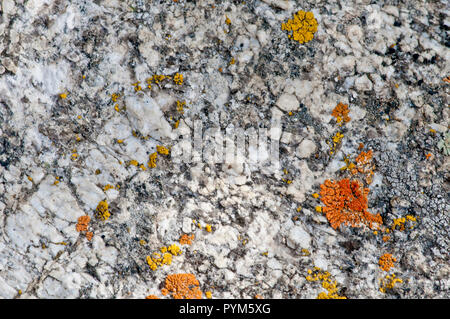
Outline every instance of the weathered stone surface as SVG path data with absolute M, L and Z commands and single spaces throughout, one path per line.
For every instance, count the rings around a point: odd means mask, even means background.
M 215 298 L 314 298 L 325 289 L 317 282 L 307 281 L 308 269 L 319 267 L 338 282 L 339 293 L 349 298 L 449 298 L 449 186 L 448 99 L 450 67 L 445 1 L 428 1 L 425 6 L 413 1 L 358 1 L 352 0 L 308 1 L 184 1 L 23 1 L 1 0 L 0 23 L 0 298 L 143 298 L 151 293 L 162 297 L 160 287 L 168 273 L 195 273 L 202 290 L 211 289 Z M 370 212 L 381 214 L 384 228 L 375 233 L 365 227 L 332 229 L 325 215 L 317 212 L 324 203 L 313 196 L 326 179 L 355 178 L 348 166 L 362 150 L 373 150 L 375 168 L 368 198 Z M 290 39 L 280 25 L 300 9 L 314 12 L 319 27 L 312 41 L 302 45 Z M 404 281 L 385 293 L 378 288 L 386 273 L 378 265 L 378 258 L 388 252 L 397 259 L 391 272 Z M 175 243 L 184 251 L 169 264 L 151 271 L 145 257 Z M 350 121 L 343 122 L 331 114 L 338 102 L 348 104 Z M 79 217 L 89 215 L 92 240 L 75 229 Z M 273 149 L 259 149 L 255 142 L 264 130 L 273 137 Z M 106 201 L 111 216 L 103 221 L 96 210 L 100 201 Z M 417 216 L 417 222 L 407 221 L 403 230 L 392 225 L 408 215 Z M 233 139 L 249 148 L 242 152 L 225 146 Z M 177 242 L 182 234 L 194 235 L 191 245 Z M 148 162 L 158 149 L 155 168 Z

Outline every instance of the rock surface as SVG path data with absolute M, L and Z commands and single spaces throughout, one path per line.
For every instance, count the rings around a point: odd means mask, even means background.
M 224 1 L 80 1 L 2 1 L 0 15 L 0 298 L 143 298 L 151 294 L 161 297 L 160 287 L 169 273 L 194 273 L 203 292 L 210 290 L 213 298 L 314 298 L 326 290 L 319 283 L 307 279 L 308 271 L 317 267 L 337 281 L 338 295 L 350 298 L 450 298 L 449 226 L 450 220 L 448 143 L 449 109 L 450 53 L 448 35 L 450 24 L 446 2 L 340 0 L 314 1 L 276 1 L 268 0 Z M 364 150 L 372 150 L 375 167 L 369 198 L 369 211 L 380 214 L 389 233 L 345 226 L 334 230 L 324 215 L 316 211 L 321 199 L 312 196 L 326 179 L 342 179 L 347 173 L 345 159 L 358 156 L 362 144 Z M 242 128 L 243 136 L 253 137 L 252 129 L 270 129 L 276 150 L 258 153 L 249 140 L 249 152 L 229 163 L 201 161 L 202 152 L 220 154 L 223 138 L 214 139 L 216 129 L 225 132 L 227 128 Z M 319 25 L 313 40 L 303 45 L 289 39 L 280 25 L 299 10 L 312 11 Z M 172 263 L 151 271 L 145 257 L 174 242 L 180 246 L 183 254 L 173 257 Z M 397 259 L 390 273 L 403 280 L 383 293 L 379 285 L 388 273 L 379 268 L 378 259 L 387 252 Z M 195 159 L 181 161 L 173 155 L 157 154 L 156 167 L 149 167 L 150 156 L 159 144 L 171 150 L 190 148 Z M 331 113 L 339 101 L 349 105 L 349 122 L 339 122 Z M 79 216 L 90 215 L 91 240 L 75 229 Z M 100 201 L 108 201 L 111 216 L 105 220 L 99 219 L 95 210 Z M 417 219 L 402 230 L 391 226 L 407 214 Z M 182 233 L 195 234 L 192 244 L 181 245 L 178 241 Z M 196 144 L 196 133 L 209 137 L 203 146 Z M 171 78 L 147 80 L 154 75 L 165 75 Z M 279 159 L 279 166 L 268 166 L 275 159 Z M 193 135 L 193 144 L 182 139 Z M 224 149 L 224 157 L 234 153 Z

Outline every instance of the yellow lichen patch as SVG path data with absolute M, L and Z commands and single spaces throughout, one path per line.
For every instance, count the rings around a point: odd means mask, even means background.
M 320 195 L 318 193 L 314 193 L 313 192 L 312 197 L 316 199 L 319 198 Z
M 314 34 L 317 30 L 318 24 L 312 12 L 306 12 L 301 10 L 294 14 L 294 19 L 289 19 L 286 23 L 282 23 L 281 28 L 284 31 L 289 31 L 288 37 L 301 44 L 306 43 L 312 40 L 314 36 Z
M 111 100 L 114 102 L 118 102 L 117 101 L 120 96 L 121 95 L 117 93 L 113 93 L 111 96 Z
M 129 165 L 136 166 L 136 167 L 140 164 L 135 160 L 130 160 L 128 163 Z
M 326 289 L 327 292 L 322 292 L 318 294 L 317 299 L 346 299 L 346 296 L 339 296 L 338 293 L 337 283 L 336 280 L 332 281 L 330 277 L 332 275 L 327 271 L 323 271 L 318 267 L 314 267 L 314 270 L 308 269 L 307 271 L 308 275 L 304 278 L 308 281 L 312 282 L 321 281 L 321 286 Z
M 78 157 L 78 154 L 76 149 L 74 149 L 72 150 L 71 159 L 75 161 Z
M 211 232 L 212 230 L 212 228 L 210 224 L 208 224 L 205 226 L 205 230 L 208 232 Z
M 181 254 L 182 252 L 180 248 L 180 247 L 175 244 L 171 244 L 173 245 L 170 245 L 167 249 L 170 253 L 176 256 Z
M 110 189 L 114 189 L 114 186 L 110 184 L 108 184 L 103 187 L 103 191 L 105 191 L 105 192 L 109 190 Z
M 355 168 L 355 164 L 351 162 L 349 158 L 347 157 L 349 156 L 345 156 L 344 158 L 345 166 L 341 167 L 340 170 L 342 171 L 346 170 L 350 170 L 350 171 L 354 169 Z
M 138 81 L 132 84 L 132 85 L 134 88 L 135 92 L 141 91 L 142 89 L 141 84 L 140 86 L 140 81 Z
M 155 153 L 150 154 L 149 158 L 148 165 L 150 168 L 156 168 L 157 152 L 153 152 Z
M 340 144 L 344 136 L 342 133 L 338 132 L 333 136 L 331 137 L 331 141 L 326 141 L 326 142 L 330 147 L 330 149 L 329 154 L 332 155 L 336 152 L 336 150 Z
M 344 136 L 344 135 L 339 132 L 337 132 L 333 137 L 332 139 L 333 143 L 337 144 L 340 143 L 340 142 Z
M 169 149 L 163 146 L 159 145 L 157 145 L 156 148 L 158 153 L 162 155 L 168 155 L 169 153 Z
M 229 25 L 231 24 L 231 20 L 226 16 L 225 22 L 228 26 Z
M 147 86 L 150 90 L 152 88 L 152 84 L 154 83 L 158 84 L 167 78 L 167 79 L 171 79 L 171 77 L 170 76 L 162 75 L 158 75 L 156 74 L 146 80 Z
M 178 85 L 182 85 L 183 83 L 183 75 L 179 73 L 176 73 L 173 79 L 174 83 Z
M 208 299 L 212 299 L 212 292 L 210 291 L 206 291 L 205 293 L 205 297 Z
M 57 176 L 56 175 L 55 180 L 53 184 L 54 185 L 58 185 L 60 181 L 59 182 L 59 177 Z
M 231 65 L 234 65 L 236 61 L 234 57 L 230 60 L 229 64 Z
M 408 224 L 410 225 L 409 228 L 412 229 L 416 226 L 417 221 L 417 217 L 415 217 L 411 215 L 407 215 L 406 217 L 402 217 L 393 219 L 393 222 L 390 229 L 395 230 L 397 229 L 397 226 L 400 231 L 404 231 L 405 229 L 406 223 L 409 222 Z M 389 229 L 385 230 L 388 231 Z
M 106 200 L 102 201 L 100 201 L 96 209 L 97 217 L 103 220 L 106 220 L 110 217 L 109 206 Z
M 62 93 L 58 96 L 62 99 L 66 99 L 68 94 L 67 92 L 63 92 L 65 93 Z
M 149 265 L 150 269 L 154 271 L 155 270 L 156 270 L 158 266 L 157 266 L 156 262 L 154 262 L 150 256 L 147 256 L 146 259 L 147 264 Z
M 391 255 L 393 254 L 385 253 L 379 258 L 379 263 L 378 261 L 380 268 L 384 271 L 389 271 L 393 266 L 394 268 L 394 262 L 398 261 Z
M 186 102 L 184 101 L 182 102 L 178 100 L 176 101 L 177 107 L 176 105 L 177 110 L 180 114 L 184 114 L 184 107 L 186 104 Z
M 386 293 L 389 288 L 389 290 L 394 288 L 395 284 L 399 283 L 403 283 L 403 280 L 399 278 L 396 278 L 396 275 L 394 274 L 391 275 L 386 275 L 386 277 L 380 279 L 380 289 L 379 287 L 380 292 L 385 293 Z
M 153 271 L 160 267 L 164 265 L 171 265 L 173 256 L 176 256 L 181 254 L 181 249 L 175 244 L 174 244 L 168 247 L 164 246 L 159 249 L 161 253 L 157 252 L 153 252 L 152 256 L 148 256 L 146 257 L 146 261 L 150 268 Z
M 302 247 L 301 252 L 303 256 L 307 256 L 311 255 L 310 251 L 308 249 L 304 248 L 303 249 Z

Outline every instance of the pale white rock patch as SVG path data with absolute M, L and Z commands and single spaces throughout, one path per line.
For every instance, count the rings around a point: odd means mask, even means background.
M 289 111 L 293 111 L 299 108 L 299 102 L 294 94 L 284 93 L 278 99 L 276 103 L 277 106 L 281 109 L 288 112 Z
M 304 139 L 297 148 L 296 151 L 296 155 L 301 158 L 307 158 L 313 154 L 316 151 L 317 147 L 313 140 L 308 139 Z

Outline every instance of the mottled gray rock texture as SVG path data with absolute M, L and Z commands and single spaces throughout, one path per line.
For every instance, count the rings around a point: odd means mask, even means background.
M 213 298 L 315 298 L 325 290 L 320 281 L 308 280 L 308 270 L 318 267 L 336 281 L 337 294 L 349 298 L 450 298 L 449 229 L 450 225 L 448 133 L 450 77 L 449 12 L 447 1 L 367 0 L 288 1 L 262 0 L 231 1 L 77 0 L 1 0 L 0 5 L 0 298 L 143 298 L 152 294 L 163 298 L 160 290 L 168 274 L 191 273 L 198 278 L 202 292 L 210 291 Z M 345 226 L 333 230 L 324 214 L 315 210 L 324 203 L 313 196 L 325 180 L 349 177 L 345 158 L 355 159 L 361 149 L 373 151 L 374 174 L 368 197 L 369 212 L 381 214 L 385 231 Z M 250 155 L 233 163 L 185 162 L 175 155 L 181 148 L 193 146 L 181 137 L 193 135 L 198 122 L 204 132 L 214 128 L 267 128 L 278 147 L 279 169 L 251 164 Z M 299 10 L 312 11 L 319 25 L 312 41 L 302 44 L 291 40 L 281 26 Z M 145 257 L 175 243 L 183 252 L 170 263 L 151 270 Z M 348 104 L 350 121 L 339 124 L 331 112 L 339 102 Z M 79 216 L 91 216 L 88 230 L 94 234 L 90 241 L 76 227 Z M 397 258 L 393 268 L 387 272 L 379 268 L 379 259 L 385 252 Z M 147 165 L 158 144 L 170 148 L 170 155 L 158 155 L 154 169 Z M 391 274 L 403 280 L 392 288 L 380 292 L 381 281 Z M 97 217 L 96 208 L 101 201 L 107 201 L 111 215 L 106 221 Z M 406 215 L 417 217 L 416 222 L 406 221 L 404 231 L 391 225 Z M 196 235 L 190 246 L 177 242 L 184 233 Z M 212 139 L 204 147 L 210 153 L 220 149 Z M 171 76 L 161 80 L 145 81 L 154 75 Z M 334 147 L 332 141 L 338 132 L 344 136 Z M 183 75 L 182 83 L 174 81 L 175 74 Z M 259 159 L 271 160 L 270 152 Z

